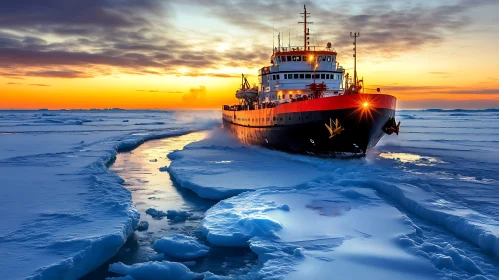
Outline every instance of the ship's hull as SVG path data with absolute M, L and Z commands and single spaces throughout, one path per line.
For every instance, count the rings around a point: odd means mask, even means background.
M 388 95 L 358 95 L 324 98 L 287 104 L 283 104 L 276 108 L 245 111 L 224 111 L 223 123 L 225 128 L 229 130 L 244 143 L 263 146 L 268 148 L 301 153 L 325 154 L 341 152 L 352 153 L 366 153 L 370 148 L 374 147 L 385 134 L 386 125 L 394 117 L 396 99 Z

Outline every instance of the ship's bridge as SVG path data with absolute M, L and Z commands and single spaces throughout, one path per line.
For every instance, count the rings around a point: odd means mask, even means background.
M 281 48 L 284 50 L 275 52 L 271 57 L 271 62 L 274 66 L 278 66 L 279 71 L 303 70 L 305 68 L 314 69 L 314 67 L 316 71 L 336 71 L 338 67 L 337 65 L 336 58 L 337 53 L 332 50 L 319 50 L 321 51 L 309 50 L 306 51 L 302 50 L 297 50 L 294 48 L 289 51 L 285 48 Z
M 343 93 L 343 69 L 337 62 L 336 57 L 337 53 L 330 47 L 330 42 L 327 48 L 316 51 L 320 47 L 307 47 L 307 49 L 302 47 L 276 48 L 271 58 L 272 65 L 259 69 L 259 96 L 260 102 L 278 101 L 287 102 L 294 98 L 304 94 L 307 95 L 313 91 L 307 90 L 307 85 L 314 83 L 323 84 L 327 87 L 325 95 L 339 95 Z

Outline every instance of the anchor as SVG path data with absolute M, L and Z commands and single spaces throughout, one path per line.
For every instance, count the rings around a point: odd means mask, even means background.
M 325 125 L 328 130 L 330 134 L 329 140 L 330 139 L 339 134 L 343 131 L 345 130 L 339 123 L 338 119 L 337 118 L 334 124 L 332 120 L 330 117 L 330 122 L 328 126 L 327 122 Z
M 386 134 L 390 135 L 394 133 L 399 134 L 400 122 L 396 123 L 395 117 L 393 117 L 388 120 L 383 129 L 383 130 Z

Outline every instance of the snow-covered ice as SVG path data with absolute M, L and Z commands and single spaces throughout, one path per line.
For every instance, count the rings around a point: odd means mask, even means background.
M 216 246 L 249 247 L 259 255 L 259 264 L 237 278 L 244 279 L 330 279 L 331 275 L 346 279 L 498 279 L 499 269 L 497 260 L 499 245 L 499 193 L 497 189 L 499 162 L 498 122 L 499 111 L 470 111 L 459 113 L 439 110 L 398 112 L 403 123 L 401 134 L 397 137 L 386 136 L 365 159 L 323 159 L 293 155 L 244 146 L 221 138 L 218 134 L 168 155 L 172 160 L 169 170 L 182 186 L 193 190 L 203 197 L 227 198 L 208 210 L 202 223 L 202 232 L 208 242 Z M 293 180 L 296 174 L 304 175 L 301 180 Z M 266 183 L 258 181 L 263 177 L 270 179 Z
M 29 111 L 1 111 L 0 116 L 0 183 L 0 210 L 4 215 L 0 228 L 0 274 L 11 279 L 77 279 L 103 263 L 116 253 L 136 227 L 139 216 L 131 200 L 130 192 L 121 186 L 121 178 L 108 172 L 106 166 L 111 163 L 117 151 L 132 149 L 147 140 L 183 134 L 194 130 L 210 128 L 218 123 L 218 112 L 114 111 L 67 111 L 51 112 Z M 158 120 L 155 124 L 150 119 Z M 143 126 L 137 123 L 148 123 Z M 124 119 L 131 120 L 127 124 Z
M 244 145 L 217 129 L 205 140 L 190 144 L 182 150 L 176 151 L 167 156 L 173 161 L 168 170 L 179 184 L 194 191 L 203 198 L 216 199 L 221 199 L 233 196 L 245 191 L 268 187 L 285 187 L 296 186 L 326 174 L 315 166 L 303 162 L 293 156 L 285 157 L 278 155 L 274 155 L 268 151 Z
M 136 264 L 129 266 L 122 263 L 115 263 L 110 265 L 109 270 L 115 273 L 131 277 L 136 280 L 191 280 L 195 278 L 198 278 L 196 273 L 191 272 L 189 268 L 184 265 L 180 263 L 164 261 L 160 262 L 151 261 L 151 262 Z
M 243 268 L 227 271 L 229 278 L 246 279 L 451 279 L 499 279 L 499 172 L 499 110 L 465 111 L 426 110 L 422 111 L 399 111 L 397 118 L 402 121 L 400 136 L 386 136 L 365 158 L 328 159 L 283 153 L 244 145 L 216 127 L 207 138 L 168 155 L 171 165 L 160 168 L 165 176 L 171 175 L 181 187 L 188 188 L 202 197 L 221 201 L 207 211 L 198 229 L 200 236 L 171 235 L 167 232 L 152 245 L 160 254 L 149 254 L 151 261 L 132 265 L 113 263 L 109 269 L 129 279 L 228 279 L 205 271 L 199 272 L 197 264 L 180 262 L 207 259 L 219 247 L 250 248 L 258 257 L 258 263 L 250 262 Z M 118 150 L 130 150 L 146 140 L 181 134 L 217 123 L 205 120 L 209 113 L 133 112 L 2 112 L 0 120 L 0 180 L 6 187 L 0 188 L 0 209 L 6 218 L 0 227 L 0 274 L 16 279 L 76 279 L 110 258 L 137 227 L 139 216 L 120 178 L 105 170 Z M 201 219 L 199 212 L 193 216 L 180 205 L 164 208 L 159 205 L 151 205 L 150 215 L 143 218 L 153 224 L 167 221 L 150 217 L 169 218 L 169 226 L 176 219 Z M 146 195 L 153 203 L 158 194 Z M 147 162 L 154 163 L 154 158 L 148 158 Z
M 173 234 L 166 237 L 156 240 L 153 245 L 153 249 L 157 252 L 162 253 L 169 256 L 180 259 L 189 260 L 205 256 L 209 253 L 209 247 L 202 244 L 199 241 L 192 237 L 180 234 Z

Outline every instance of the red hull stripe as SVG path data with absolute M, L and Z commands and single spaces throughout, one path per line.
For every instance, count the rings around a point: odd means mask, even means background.
M 351 94 L 347 95 L 335 96 L 316 99 L 312 99 L 304 101 L 299 101 L 280 105 L 274 109 L 276 114 L 285 113 L 320 111 L 342 109 L 359 108 L 363 108 L 365 103 L 367 108 L 372 108 L 389 109 L 396 110 L 396 98 L 390 95 L 380 94 Z

